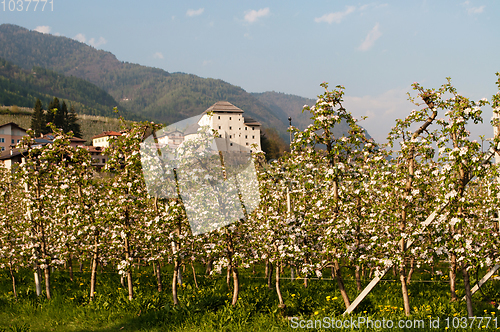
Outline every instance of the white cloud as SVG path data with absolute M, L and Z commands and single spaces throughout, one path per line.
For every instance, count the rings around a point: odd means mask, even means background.
M 103 45 L 107 43 L 107 40 L 105 38 L 101 37 L 99 37 L 99 38 L 96 42 L 94 38 L 91 38 L 88 43 L 92 46 L 96 48 L 101 45 Z
M 53 34 L 55 35 L 53 36 L 60 36 L 62 35 L 58 32 Z
M 76 40 L 83 43 L 87 43 L 87 44 L 92 46 L 96 48 L 101 45 L 103 45 L 107 43 L 107 41 L 105 38 L 101 37 L 97 40 L 97 42 L 95 38 L 90 38 L 87 42 L 87 39 L 85 35 L 81 33 L 79 33 L 73 38 Z
M 464 6 L 469 8 L 466 8 L 467 12 L 469 15 L 474 14 L 479 14 L 483 12 L 485 8 L 485 5 L 484 5 L 477 7 L 470 7 L 471 4 L 470 1 L 466 1 L 461 4 Z
M 320 17 L 315 18 L 314 21 L 317 23 L 325 22 L 329 24 L 334 23 L 332 22 L 339 23 L 340 23 L 344 17 L 351 13 L 355 11 L 355 7 L 353 6 L 347 6 L 345 11 L 339 12 L 334 12 L 326 14 Z
M 204 8 L 200 8 L 196 10 L 191 9 L 187 10 L 186 15 L 186 16 L 191 17 L 197 16 L 201 15 L 204 11 Z
M 78 34 L 73 38 L 76 40 L 80 42 L 84 43 L 86 42 L 86 38 L 84 34 L 80 33 Z
M 358 49 L 362 51 L 366 51 L 370 49 L 372 47 L 376 40 L 382 36 L 382 34 L 379 30 L 379 23 L 375 23 L 377 24 L 372 29 L 367 35 L 365 39 L 361 44 Z
M 259 19 L 260 18 L 269 15 L 270 11 L 270 10 L 267 6 L 266 8 L 260 9 L 256 11 L 257 10 L 252 10 L 245 13 L 244 20 L 250 23 L 252 23 Z
M 33 30 L 44 34 L 49 34 L 51 30 L 51 27 L 49 26 L 38 26 Z
M 205 60 L 202 62 L 203 66 L 206 66 L 212 64 L 212 60 Z
M 467 10 L 469 14 L 478 14 L 483 12 L 485 7 L 483 4 L 482 6 L 478 7 L 472 7 L 468 9 Z
M 158 59 L 164 59 L 164 57 L 162 53 L 161 52 L 157 52 L 153 54 L 153 58 Z

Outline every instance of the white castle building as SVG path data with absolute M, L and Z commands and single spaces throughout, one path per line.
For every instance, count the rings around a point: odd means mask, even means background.
M 219 136 L 216 140 L 217 148 L 222 151 L 261 151 L 260 132 L 261 124 L 250 117 L 243 117 L 244 111 L 230 103 L 225 101 L 219 101 L 207 109 L 201 116 L 197 122 L 193 123 L 183 130 L 178 127 L 175 123 L 165 134 L 157 138 L 160 143 L 167 144 L 174 148 L 178 147 L 184 140 L 194 138 L 198 130 L 202 126 L 208 126 L 218 132 Z

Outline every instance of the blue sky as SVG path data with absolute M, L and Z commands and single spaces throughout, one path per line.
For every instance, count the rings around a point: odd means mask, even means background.
M 357 116 L 367 115 L 368 119 L 362 123 L 375 138 L 383 142 L 396 118 L 406 116 L 414 107 L 407 99 L 406 92 L 411 91 L 410 85 L 417 80 L 426 87 L 439 87 L 449 75 L 460 93 L 475 100 L 485 97 L 489 100 L 496 91 L 495 72 L 500 71 L 500 2 L 479 0 L 459 1 L 317 1 L 310 3 L 295 1 L 96 1 L 53 0 L 53 12 L 49 4 L 41 11 L 42 4 L 34 11 L 34 4 L 26 11 L 28 1 L 24 1 L 23 11 L 9 11 L 9 0 L 5 0 L 6 9 L 0 1 L 0 23 L 12 23 L 34 30 L 73 38 L 115 54 L 119 60 L 157 67 L 170 72 L 184 72 L 201 76 L 221 79 L 251 92 L 276 91 L 314 98 L 323 91 L 318 85 L 325 80 L 332 86 L 339 84 L 346 86 L 345 106 Z M 485 124 L 471 130 L 473 135 L 493 136 L 489 123 L 492 113 L 491 108 L 485 108 Z

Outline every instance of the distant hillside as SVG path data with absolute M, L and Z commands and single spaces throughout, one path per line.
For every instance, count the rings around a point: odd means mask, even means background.
M 304 105 L 312 106 L 316 103 L 315 99 L 306 98 L 288 94 L 279 93 L 272 91 L 274 92 L 252 93 L 257 99 L 270 109 L 274 113 L 278 115 L 292 118 L 292 125 L 302 130 L 303 130 L 312 123 L 311 114 L 309 111 L 302 112 Z M 349 126 L 344 122 L 342 122 L 334 128 L 333 133 L 337 138 L 347 134 L 349 130 Z M 366 132 L 368 138 L 372 137 Z
M 306 98 L 294 95 L 277 92 L 271 91 L 273 92 L 252 93 L 258 100 L 266 106 L 274 113 L 280 117 L 288 119 L 288 117 L 292 117 L 292 124 L 303 131 L 308 125 L 312 123 L 309 112 L 302 112 L 304 105 L 312 106 L 316 103 L 315 99 Z
M 287 138 L 286 126 L 287 120 L 280 118 L 252 95 L 239 87 L 234 86 L 221 80 L 201 78 L 197 76 L 179 73 L 171 74 L 163 70 L 120 61 L 112 54 L 92 47 L 69 38 L 43 34 L 10 24 L 2 24 L 0 28 L 0 56 L 29 71 L 35 66 L 51 69 L 67 76 L 73 76 L 87 80 L 108 92 L 123 107 L 145 119 L 166 123 L 170 123 L 199 114 L 216 102 L 223 100 L 228 101 L 244 110 L 246 114 L 263 123 L 264 126 L 276 128 L 282 137 Z
M 80 123 L 82 132 L 82 138 L 86 140 L 90 146 L 92 137 L 105 131 L 113 130 L 116 131 L 120 131 L 120 120 L 115 118 L 111 118 L 99 116 L 83 115 L 78 115 L 78 122 Z M 31 125 L 31 117 L 32 109 L 24 108 L 19 108 L 15 106 L 10 108 L 0 107 L 0 125 L 11 122 L 18 124 L 21 128 L 28 129 Z
M 55 97 L 62 99 L 75 108 L 78 113 L 116 117 L 112 109 L 119 104 L 108 93 L 89 82 L 75 77 L 67 77 L 61 74 L 39 67 L 35 67 L 31 70 L 25 70 L 10 62 L 0 58 L 0 105 L 25 107 L 32 108 L 37 98 L 41 100 L 44 107 L 47 107 L 49 102 Z M 125 109 L 120 111 L 126 113 Z

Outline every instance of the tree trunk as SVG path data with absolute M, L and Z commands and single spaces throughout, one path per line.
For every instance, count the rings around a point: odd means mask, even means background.
M 133 284 L 131 268 L 129 268 L 126 273 L 127 275 L 128 296 L 129 301 L 132 301 L 133 299 L 134 294 L 133 293 Z
M 457 295 L 456 294 L 456 256 L 455 254 L 451 254 L 449 275 L 450 281 L 451 301 L 457 301 L 458 299 Z
M 212 261 L 213 260 L 209 259 L 206 265 L 205 273 L 206 275 L 210 275 L 210 274 L 212 270 Z
M 355 270 L 355 276 L 357 289 L 358 291 L 362 291 L 361 278 L 360 273 L 361 269 L 360 265 L 356 265 Z
M 45 282 L 45 287 L 47 299 L 51 300 L 50 282 L 50 266 L 47 264 L 44 270 Z
M 268 267 L 267 281 L 268 283 L 268 289 L 272 289 L 272 281 L 273 269 L 273 265 L 272 263 L 268 261 L 267 265 Z
M 407 283 L 408 285 L 411 281 L 411 279 L 414 272 L 414 267 L 415 259 L 416 258 L 412 257 L 410 263 L 410 269 L 408 274 Z
M 470 285 L 469 274 L 467 270 L 467 265 L 463 265 L 465 266 L 462 269 L 462 271 L 464 279 L 464 284 L 466 293 L 466 297 L 467 309 L 468 317 L 474 317 L 472 302 L 472 296 L 471 289 Z
M 283 309 L 286 307 L 283 300 L 282 294 L 280 288 L 280 271 L 278 267 L 278 265 L 276 265 L 276 290 L 278 297 L 279 303 L 278 308 L 281 309 L 281 310 L 283 314 Z
M 72 255 L 73 254 L 69 253 L 68 258 L 68 268 L 69 272 L 70 280 L 73 281 L 73 276 L 74 278 L 73 271 Z
M 177 292 L 177 280 L 179 269 L 179 264 L 177 259 L 175 259 L 174 262 L 174 270 L 172 282 L 172 291 L 174 307 L 175 306 L 179 304 Z
M 40 266 L 36 263 L 35 262 L 35 266 L 34 275 L 36 292 L 37 296 L 40 296 L 41 294 L 41 290 L 40 273 Z
M 12 264 L 12 262 L 9 262 L 9 268 L 12 282 L 13 292 L 14 295 L 17 299 L 16 283 L 13 269 Z
M 181 263 L 179 262 L 177 277 L 177 281 L 179 285 L 182 285 L 183 283 L 183 275 L 181 267 Z
M 98 233 L 97 230 L 94 234 L 94 243 L 93 262 L 91 270 L 90 291 L 90 301 L 92 301 L 94 297 L 95 293 L 96 282 L 97 268 L 99 256 L 98 255 Z
M 231 271 L 231 264 L 228 264 L 227 269 L 226 277 L 226 281 L 228 289 L 230 289 L 230 285 Z
M 341 269 L 338 261 L 337 258 L 334 262 L 335 269 L 335 273 L 338 286 L 342 296 L 346 309 L 350 306 L 350 300 L 344 286 L 343 277 L 342 279 Z
M 239 278 L 238 269 L 235 263 L 232 267 L 233 285 L 233 290 L 232 305 L 235 306 L 238 300 L 239 292 Z
M 157 286 L 158 292 L 162 292 L 162 286 L 161 269 L 161 262 L 158 260 L 156 263 L 156 267 L 155 271 L 157 282 Z
M 198 286 L 196 274 L 195 268 L 193 262 L 191 262 L 191 264 L 193 275 L 195 286 L 198 290 L 199 287 Z
M 133 284 L 132 275 L 131 268 L 132 270 L 132 265 L 131 265 L 127 267 L 126 273 L 127 279 L 128 297 L 129 301 L 133 301 Z M 125 258 L 127 262 L 131 262 L 130 251 L 129 238 L 129 234 L 127 233 L 126 232 L 124 242 L 125 240 Z
M 408 317 L 410 314 L 410 307 L 408 291 L 407 287 L 406 276 L 405 268 L 403 262 L 399 270 L 399 272 L 400 279 L 402 290 L 403 302 L 404 306 L 405 314 Z

